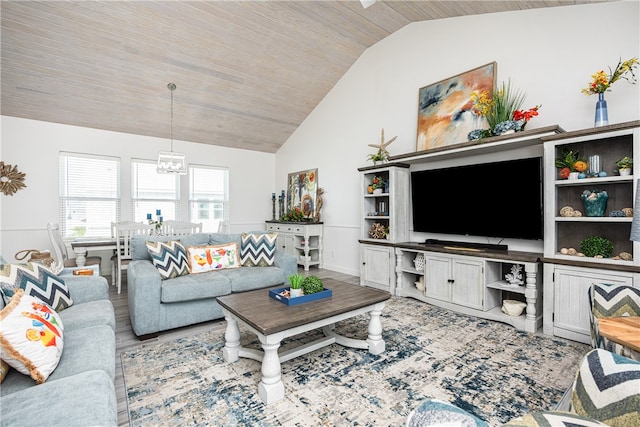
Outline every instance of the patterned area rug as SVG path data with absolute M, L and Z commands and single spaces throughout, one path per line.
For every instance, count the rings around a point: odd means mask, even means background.
M 409 413 L 423 398 L 436 398 L 451 402 L 494 425 L 498 425 L 531 410 L 552 408 L 573 380 L 580 361 L 591 347 L 573 341 L 517 331 L 509 325 L 459 314 L 410 299 L 395 297 L 388 301 L 382 317 L 386 350 L 382 355 L 371 355 L 365 350 L 347 348 L 334 344 L 283 363 L 282 378 L 285 388 L 285 399 L 267 406 L 258 397 L 257 388 L 261 375 L 259 362 L 242 358 L 231 365 L 223 361 L 224 329 L 220 327 L 194 336 L 169 342 L 148 344 L 121 354 L 130 419 L 132 426 L 168 425 L 281 426 L 360 426 L 403 425 Z M 363 315 L 337 324 L 336 331 L 354 338 L 366 339 L 368 318 Z M 260 348 L 257 338 L 248 331 L 240 329 L 242 346 Z M 320 331 L 282 343 L 284 348 L 319 337 Z

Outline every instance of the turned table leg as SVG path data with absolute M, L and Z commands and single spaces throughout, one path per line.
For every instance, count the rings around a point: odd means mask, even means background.
M 227 362 L 236 362 L 239 358 L 239 352 L 241 348 L 240 343 L 240 331 L 236 319 L 225 310 L 223 310 L 227 324 L 225 335 L 225 345 L 223 349 L 223 359 Z
M 368 337 L 366 341 L 368 345 L 370 354 L 382 354 L 385 350 L 385 343 L 382 337 L 382 325 L 380 316 L 384 307 L 385 303 L 383 302 L 376 305 L 370 313 L 370 319 L 368 329 Z
M 258 386 L 258 394 L 265 404 L 269 404 L 280 400 L 284 398 L 284 385 L 281 379 L 281 366 L 278 354 L 278 349 L 280 346 L 281 337 L 277 337 L 258 335 L 264 352 L 261 371 L 262 378 Z

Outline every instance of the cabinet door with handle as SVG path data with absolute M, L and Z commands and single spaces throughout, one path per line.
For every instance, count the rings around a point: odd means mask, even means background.
M 450 258 L 446 257 L 432 256 L 425 256 L 425 295 L 428 297 L 449 302 L 451 299 L 451 283 L 452 278 L 451 273 L 451 265 Z
M 483 274 L 484 268 L 483 261 L 460 259 L 452 259 L 452 268 L 454 281 L 452 285 L 451 298 L 451 302 L 460 305 L 476 309 L 483 310 L 484 281 Z
M 394 265 L 395 259 L 393 247 L 370 245 L 361 245 L 361 285 L 368 286 L 387 291 L 393 293 L 395 288 L 394 273 Z
M 287 253 L 292 255 L 297 256 L 294 243 L 294 236 L 290 234 L 279 233 L 276 239 L 276 244 L 277 248 Z

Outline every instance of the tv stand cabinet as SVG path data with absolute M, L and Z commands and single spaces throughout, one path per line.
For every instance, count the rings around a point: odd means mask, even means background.
M 483 318 L 507 323 L 520 330 L 533 333 L 542 327 L 542 282 L 539 259 L 543 254 L 526 252 L 481 250 L 470 252 L 459 249 L 451 249 L 441 245 L 429 245 L 407 242 L 395 244 L 397 283 L 395 289 L 397 296 L 414 298 L 440 307 Z M 502 312 L 502 302 L 506 299 L 518 300 L 527 303 L 524 313 L 519 316 L 510 316 Z M 509 273 L 513 265 L 521 265 L 524 281 L 524 286 L 511 286 L 504 278 L 505 274 Z M 425 257 L 422 265 L 416 266 L 414 262 L 418 256 Z M 419 282 L 422 277 L 424 288 Z

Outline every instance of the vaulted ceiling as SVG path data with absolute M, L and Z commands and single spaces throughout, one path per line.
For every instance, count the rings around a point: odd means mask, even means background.
M 332 88 L 340 78 L 367 48 L 411 22 L 485 13 L 601 2 L 597 0 L 489 1 L 378 1 L 365 9 L 359 1 L 1 1 L 1 115 L 11 116 L 169 139 L 171 96 L 166 84 L 175 82 L 173 139 L 274 153 Z

